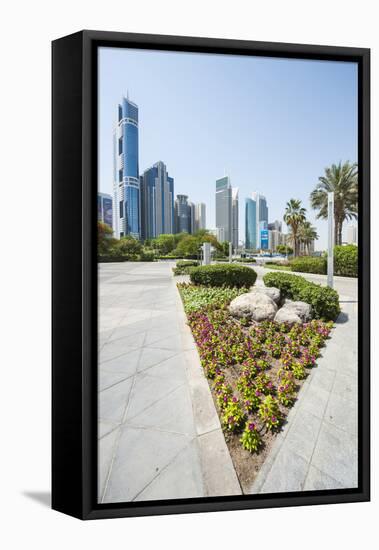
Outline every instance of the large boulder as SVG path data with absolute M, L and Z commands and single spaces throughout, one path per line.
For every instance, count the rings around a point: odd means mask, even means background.
M 280 309 L 277 312 L 275 316 L 274 321 L 280 323 L 287 323 L 291 325 L 296 323 L 301 324 L 302 322 L 301 318 L 293 311 L 292 311 L 284 306 Z
M 281 297 L 281 293 L 279 288 L 273 287 L 254 287 L 251 291 L 251 293 L 255 293 L 264 294 L 269 297 L 278 305 L 279 305 Z
M 259 322 L 267 320 L 273 320 L 277 311 L 277 306 L 273 300 L 270 297 L 263 293 L 255 292 L 249 292 L 239 296 L 232 301 L 229 306 L 229 311 L 233 316 L 241 318 L 248 318 L 254 321 Z
M 306 322 L 310 321 L 312 317 L 312 313 L 311 306 L 307 303 L 300 301 L 292 301 L 288 302 L 286 301 L 282 309 L 287 309 L 285 310 L 290 311 L 298 316 L 303 321 L 301 322 Z

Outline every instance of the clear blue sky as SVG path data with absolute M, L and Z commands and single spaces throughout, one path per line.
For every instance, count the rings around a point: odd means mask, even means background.
M 357 161 L 357 65 L 353 63 L 275 59 L 270 58 L 146 51 L 117 48 L 101 48 L 99 55 L 99 190 L 112 194 L 112 135 L 118 101 L 129 91 L 129 98 L 139 106 L 139 159 L 140 173 L 159 160 L 164 161 L 175 182 L 175 194 L 188 194 L 191 201 L 207 203 L 207 228 L 215 228 L 215 180 L 226 172 L 230 177 L 233 186 L 239 187 L 240 215 L 240 240 L 244 238 L 244 199 L 256 190 L 266 196 L 269 210 L 269 221 L 282 220 L 286 202 L 291 198 L 301 199 L 320 236 L 316 249 L 326 248 L 326 222 L 315 218 L 316 213 L 310 209 L 309 196 L 325 167 L 341 160 Z

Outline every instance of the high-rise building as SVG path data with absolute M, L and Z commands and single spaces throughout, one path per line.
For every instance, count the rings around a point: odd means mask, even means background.
M 122 102 L 118 105 L 117 116 L 117 121 L 114 132 L 113 199 L 113 214 L 114 232 L 116 239 L 126 235 L 130 235 L 138 239 L 140 238 L 140 188 L 138 154 L 138 106 L 127 98 L 123 97 Z
M 268 224 L 268 230 L 273 230 L 277 231 L 282 232 L 282 222 L 277 220 L 273 221 L 275 222 L 269 223 Z
M 195 205 L 193 202 L 189 202 L 189 216 L 190 220 L 189 229 L 189 233 L 193 234 L 196 230 L 196 212 Z
M 251 198 L 246 198 L 245 201 L 245 248 L 249 250 L 257 250 L 257 213 L 256 202 Z
M 266 232 L 268 229 L 268 209 L 267 204 L 266 197 L 257 192 L 252 192 L 252 198 L 256 204 L 256 216 L 257 232 L 257 236 L 256 249 L 263 249 L 266 247 L 266 243 L 267 237 Z M 263 230 L 264 242 L 262 244 L 262 232 Z M 268 248 L 268 242 L 267 245 Z
M 113 205 L 112 196 L 106 193 L 98 192 L 97 197 L 98 216 L 97 217 L 98 221 L 100 221 L 106 224 L 113 229 Z
M 195 206 L 195 229 L 196 231 L 204 229 L 206 229 L 206 207 L 205 203 L 197 203 Z
M 141 210 L 141 238 L 144 240 L 150 238 L 154 238 L 164 233 L 174 233 L 174 179 L 168 175 L 166 166 L 161 160 L 145 171 L 140 178 Z
M 178 233 L 185 232 L 190 233 L 191 227 L 191 211 L 190 206 L 188 202 L 188 196 L 181 194 L 176 197 L 175 203 L 175 232 Z
M 232 189 L 228 175 L 216 180 L 216 227 L 218 231 L 218 239 L 221 241 L 226 241 L 231 242 L 232 238 Z
M 358 242 L 358 230 L 357 226 L 352 225 L 348 225 L 345 229 L 345 238 L 343 239 L 344 243 L 349 244 L 357 244 Z
M 232 245 L 234 250 L 238 249 L 239 237 L 239 197 L 238 199 L 239 192 L 239 188 L 232 188 Z

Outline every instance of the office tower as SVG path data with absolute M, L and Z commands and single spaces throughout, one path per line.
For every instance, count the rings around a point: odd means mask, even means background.
M 141 208 L 141 237 L 143 240 L 157 237 L 161 234 L 174 233 L 174 179 L 168 175 L 166 165 L 160 160 L 142 174 L 140 178 Z
M 130 235 L 138 239 L 140 238 L 140 187 L 138 157 L 138 106 L 127 98 L 123 97 L 122 102 L 118 105 L 117 120 L 114 131 L 113 198 L 113 212 L 114 234 L 117 239 L 126 235 Z
M 195 206 L 195 227 L 196 231 L 206 229 L 206 207 L 205 203 L 197 203 Z
M 190 220 L 189 227 L 189 233 L 193 234 L 194 233 L 196 232 L 196 222 L 195 209 L 195 205 L 193 202 L 189 202 L 189 216 Z
M 229 176 L 224 177 L 216 180 L 216 219 L 217 237 L 219 241 L 226 241 L 231 242 L 232 236 L 232 190 Z
M 238 199 L 239 192 L 239 188 L 232 188 L 232 246 L 235 251 L 238 247 L 239 237 L 239 197 Z
M 246 198 L 245 201 L 245 248 L 249 250 L 257 250 L 257 209 L 255 200 L 251 198 Z
M 178 233 L 185 232 L 190 233 L 191 225 L 191 213 L 190 206 L 188 202 L 188 195 L 177 195 L 175 202 L 175 232 Z
M 97 219 L 102 222 L 106 224 L 113 229 L 113 205 L 112 196 L 108 194 L 99 192 L 98 191 L 97 198 L 98 214 Z
M 358 237 L 357 232 L 358 234 L 358 229 L 357 227 L 352 225 L 347 225 L 345 231 L 345 237 L 344 242 L 347 244 L 357 244 L 358 242 Z
M 278 245 L 282 244 L 283 239 L 283 235 L 280 230 L 272 229 L 268 229 L 269 236 L 269 240 L 268 249 L 272 251 L 273 252 L 275 252 Z M 269 224 L 269 226 L 271 225 L 273 224 Z
M 275 222 L 269 223 L 268 224 L 268 230 L 276 230 L 274 231 L 282 232 L 282 222 L 277 220 L 273 221 Z
M 268 236 L 266 232 L 268 229 L 268 210 L 266 197 L 257 192 L 252 192 L 252 198 L 256 204 L 256 223 L 257 227 L 256 248 L 259 249 L 265 249 L 266 243 L 267 240 L 267 248 L 268 246 Z M 263 238 L 263 244 L 262 241 L 262 236 Z M 263 230 L 263 234 L 261 233 Z

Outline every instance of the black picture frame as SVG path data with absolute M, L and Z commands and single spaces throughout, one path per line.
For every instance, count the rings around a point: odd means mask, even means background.
M 85 30 L 52 42 L 52 181 L 53 185 L 52 208 L 53 213 L 52 314 L 52 509 L 83 519 L 90 519 L 290 506 L 366 501 L 370 500 L 370 50 L 361 48 L 292 44 L 95 31 Z M 97 47 L 105 46 L 182 51 L 357 62 L 359 87 L 359 149 L 358 153 L 359 175 L 359 347 L 359 487 L 355 489 L 251 495 L 118 504 L 97 504 L 97 440 L 96 436 L 97 410 L 97 270 L 96 237 L 97 145 Z M 64 205 L 71 196 L 69 211 Z

